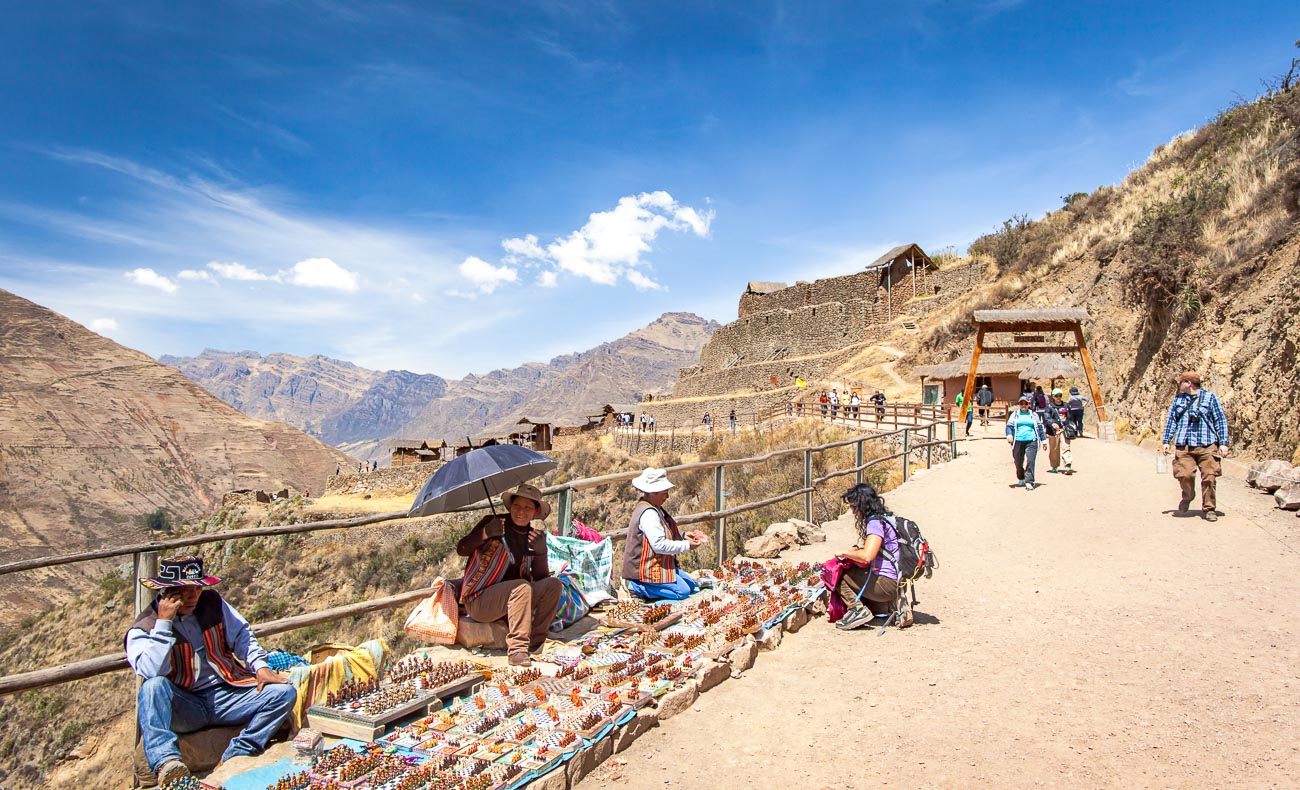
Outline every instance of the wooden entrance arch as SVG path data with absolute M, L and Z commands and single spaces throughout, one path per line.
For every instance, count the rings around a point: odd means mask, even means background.
M 967 410 L 971 409 L 973 392 L 981 353 L 1000 354 L 1021 354 L 1070 353 L 1079 355 L 1088 381 L 1099 422 L 1108 422 L 1093 364 L 1082 332 L 1082 322 L 1089 318 L 1087 311 L 1079 307 L 1041 310 L 978 310 L 973 313 L 972 324 L 978 329 L 969 372 L 964 389 L 961 419 L 965 418 Z M 1006 344 L 994 347 L 984 346 L 986 335 L 1003 333 L 1026 335 L 1037 332 L 1072 332 L 1075 341 L 1073 345 L 1058 345 Z M 1040 338 L 1022 338 L 1030 343 Z

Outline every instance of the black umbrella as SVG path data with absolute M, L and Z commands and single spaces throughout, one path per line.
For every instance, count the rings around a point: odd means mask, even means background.
M 521 446 L 509 444 L 489 446 L 473 450 L 452 460 L 437 470 L 418 492 L 407 516 L 413 517 L 434 515 L 458 509 L 502 493 L 555 468 L 559 464 L 556 460 Z

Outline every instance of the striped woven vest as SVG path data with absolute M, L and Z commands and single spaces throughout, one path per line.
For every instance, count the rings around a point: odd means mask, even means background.
M 467 560 L 466 570 L 462 584 L 460 603 L 467 604 L 492 585 L 498 582 L 513 561 L 508 547 L 504 538 L 490 538 L 473 552 Z
M 670 584 L 676 581 L 676 558 L 671 555 L 662 555 L 654 553 L 646 536 L 640 529 L 640 518 L 645 511 L 654 508 L 647 502 L 641 501 L 633 510 L 628 527 L 622 571 L 622 578 L 645 583 Z M 674 519 L 662 509 L 657 510 L 666 528 L 666 535 L 673 540 L 683 539 Z
M 256 676 L 233 653 L 227 641 L 222 608 L 222 597 L 214 590 L 206 589 L 201 593 L 194 615 L 201 628 L 208 664 L 226 683 L 238 686 L 248 686 L 257 684 Z M 177 631 L 173 631 L 175 638 L 170 657 L 170 669 L 166 677 L 179 688 L 192 688 L 197 676 L 194 647 Z M 157 602 L 130 627 L 140 629 L 147 633 L 151 632 L 157 621 Z

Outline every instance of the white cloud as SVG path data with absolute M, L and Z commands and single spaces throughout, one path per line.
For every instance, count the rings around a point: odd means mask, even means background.
M 102 334 L 114 331 L 118 329 L 118 324 L 116 320 L 111 318 L 99 318 L 91 321 L 88 326 L 93 331 Z
M 241 281 L 264 281 L 271 278 L 264 274 L 237 262 L 228 263 L 216 262 L 208 262 L 207 268 L 213 270 L 222 278 Z
M 489 294 L 502 284 L 508 282 L 516 282 L 518 278 L 517 270 L 508 266 L 495 266 L 479 258 L 471 256 L 461 263 L 458 268 L 461 275 L 472 282 L 481 292 Z
M 547 288 L 551 288 L 556 286 L 558 282 L 558 273 L 552 270 L 547 270 L 540 273 L 536 280 L 537 287 Z
M 209 272 L 200 270 L 182 270 L 176 274 L 178 278 L 184 280 L 196 281 L 215 282 L 215 280 Z
M 661 231 L 690 232 L 707 239 L 714 214 L 712 210 L 702 212 L 680 204 L 665 190 L 622 197 L 613 209 L 591 214 L 583 227 L 543 247 L 534 234 L 503 240 L 502 247 L 507 253 L 503 261 L 511 264 L 528 263 L 553 267 L 539 276 L 538 283 L 545 287 L 554 286 L 556 273 L 561 271 L 605 285 L 615 285 L 621 276 L 640 290 L 661 287 L 637 268 L 643 264 L 642 255 L 652 251 L 654 242 Z
M 278 276 L 291 284 L 305 287 L 334 289 L 353 293 L 359 289 L 359 278 L 357 274 L 347 270 L 328 258 L 311 258 L 297 262 L 288 272 L 281 272 Z
M 169 294 L 175 293 L 180 287 L 168 278 L 159 274 L 150 268 L 138 268 L 124 273 L 127 279 L 137 284 L 159 289 Z

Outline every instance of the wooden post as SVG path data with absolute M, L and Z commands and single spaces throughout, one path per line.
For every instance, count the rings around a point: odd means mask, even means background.
M 856 444 L 855 463 L 855 467 L 861 467 L 864 463 L 864 446 L 865 440 L 860 439 Z M 864 470 L 859 468 L 856 473 L 856 481 L 859 485 L 864 482 Z
M 926 466 L 927 470 L 931 469 L 932 465 L 932 453 L 933 447 L 931 446 L 934 440 L 934 427 L 932 423 L 927 429 Z
M 906 428 L 903 433 L 903 481 L 907 482 L 909 478 L 910 446 L 910 440 L 911 428 Z
M 950 461 L 955 459 L 958 453 L 957 446 L 956 427 L 960 422 L 951 420 L 948 423 L 948 430 L 951 447 L 950 448 Z
M 982 326 L 978 328 L 972 355 L 971 365 L 963 392 L 963 403 L 958 415 L 959 419 L 964 420 L 966 413 L 971 407 L 975 381 L 985 333 L 985 329 Z
M 725 510 L 725 467 L 720 466 L 715 469 L 715 512 Z M 716 560 L 719 567 L 725 559 L 726 544 L 725 539 L 725 517 L 719 517 L 715 522 L 716 548 Z
M 803 488 L 808 489 L 812 488 L 812 471 L 813 467 L 811 450 L 804 450 L 804 469 Z M 806 491 L 804 495 L 804 520 L 812 523 L 812 491 Z
M 153 593 L 139 583 L 141 579 L 157 576 L 159 556 L 157 552 L 149 551 L 133 554 L 133 566 L 135 615 L 137 619 L 151 605 L 154 598 Z
M 572 502 L 573 490 L 570 488 L 565 488 L 558 493 L 558 520 L 559 524 L 558 535 L 563 536 L 571 536 L 572 532 Z
M 1089 351 L 1086 346 L 1081 325 L 1077 325 L 1073 330 L 1092 394 L 1099 422 L 1108 420 L 1102 400 L 1099 386 Z

